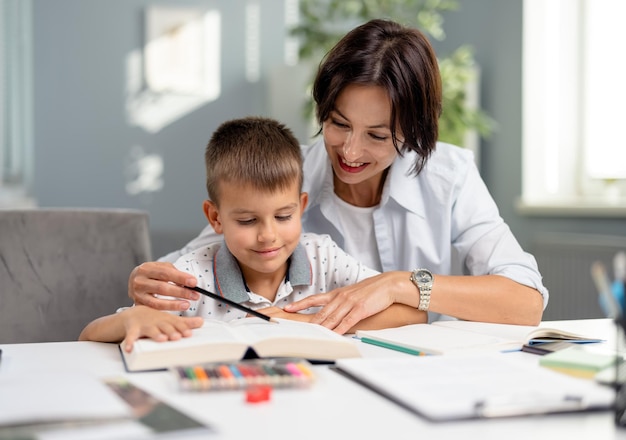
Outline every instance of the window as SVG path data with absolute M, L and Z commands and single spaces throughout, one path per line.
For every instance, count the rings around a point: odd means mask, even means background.
M 626 14 L 626 3 L 622 0 L 524 0 L 523 45 L 523 193 L 520 208 L 531 210 L 535 207 L 573 209 L 580 214 L 584 209 L 602 216 L 612 212 L 622 216 L 626 211 L 626 136 L 621 128 L 625 122 L 622 109 L 626 98 L 626 61 L 622 55 L 626 30 L 620 21 Z
M 145 30 L 146 34 L 145 46 L 129 52 L 126 58 L 126 107 L 127 119 L 130 125 L 140 127 L 150 133 L 156 133 L 204 105 L 219 98 L 221 94 L 221 16 L 220 11 L 209 7 L 171 6 L 153 5 L 146 8 Z
M 32 132 L 32 31 L 31 27 L 32 5 L 31 0 L 0 0 L 0 174 L 0 208 L 32 206 L 33 202 L 28 196 L 32 186 L 32 149 L 33 145 Z

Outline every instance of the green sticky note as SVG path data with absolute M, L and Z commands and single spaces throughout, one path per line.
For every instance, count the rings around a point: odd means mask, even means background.
M 550 353 L 542 356 L 539 362 L 541 366 L 559 369 L 580 370 L 590 372 L 597 372 L 610 366 L 616 361 L 614 355 L 594 352 L 587 350 L 583 347 L 578 346 L 574 346 L 569 348 Z

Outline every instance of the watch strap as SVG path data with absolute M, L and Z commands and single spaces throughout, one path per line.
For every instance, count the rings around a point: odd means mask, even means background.
M 433 277 L 431 272 L 426 269 L 420 268 L 413 271 L 410 278 L 413 283 L 415 284 L 418 289 L 419 293 L 419 299 L 418 310 L 423 311 L 428 311 L 430 304 L 431 293 L 433 282 Z M 429 281 L 425 282 L 420 279 L 419 274 L 426 272 L 429 276 Z

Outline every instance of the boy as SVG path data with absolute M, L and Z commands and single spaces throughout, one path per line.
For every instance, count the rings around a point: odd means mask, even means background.
M 270 316 L 309 322 L 315 310 L 307 310 L 308 314 L 288 313 L 281 309 L 285 305 L 312 295 L 355 283 L 378 273 L 345 254 L 327 235 L 302 234 L 301 217 L 308 201 L 308 194 L 301 191 L 303 178 L 301 148 L 289 129 L 272 119 L 249 117 L 225 122 L 215 131 L 205 151 L 208 199 L 203 202 L 204 213 L 215 232 L 222 235 L 224 240 L 181 256 L 174 266 L 195 276 L 200 287 Z M 142 336 L 157 340 L 177 339 L 191 335 L 191 329 L 201 326 L 204 317 L 227 321 L 246 317 L 246 313 L 203 296 L 178 316 L 141 306 L 135 306 L 95 320 L 86 326 L 78 339 L 111 342 L 126 340 L 125 350 L 130 351 L 135 340 Z M 361 321 L 352 329 L 390 327 L 426 321 L 425 312 L 397 303 L 386 310 Z

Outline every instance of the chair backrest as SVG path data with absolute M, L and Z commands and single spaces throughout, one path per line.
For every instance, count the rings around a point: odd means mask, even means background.
M 134 267 L 151 259 L 151 251 L 148 224 L 148 212 L 123 209 L 63 209 L 0 210 L 0 343 L 20 343 L 76 340 L 85 325 L 97 317 L 115 312 L 118 307 L 132 305 L 127 293 L 129 275 Z

